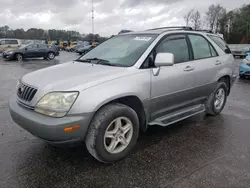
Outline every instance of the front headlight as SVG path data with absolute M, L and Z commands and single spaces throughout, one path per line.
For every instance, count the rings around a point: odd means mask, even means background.
M 44 97 L 43 96 L 40 100 L 36 105 L 35 107 L 35 111 L 42 114 L 53 117 L 62 117 L 66 115 L 72 106 L 78 96 L 79 93 L 77 92 L 54 92 L 46 94 Z
M 10 51 L 6 54 L 13 54 L 13 51 Z

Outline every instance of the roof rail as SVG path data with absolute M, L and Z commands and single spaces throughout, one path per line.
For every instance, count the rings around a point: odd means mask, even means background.
M 211 33 L 215 33 L 211 30 L 193 30 L 196 31 L 204 32 Z
M 157 28 L 147 29 L 150 30 L 155 30 L 168 29 L 178 29 L 189 30 L 193 30 L 193 28 L 188 26 L 174 26 L 170 27 L 163 27 Z

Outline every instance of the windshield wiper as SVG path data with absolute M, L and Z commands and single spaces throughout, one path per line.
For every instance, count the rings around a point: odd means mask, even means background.
M 96 58 L 89 58 L 85 60 L 94 61 L 98 61 L 97 65 L 99 62 L 110 62 L 108 60 Z
M 81 62 L 86 62 L 90 63 L 91 61 L 90 60 L 78 59 L 74 61 Z

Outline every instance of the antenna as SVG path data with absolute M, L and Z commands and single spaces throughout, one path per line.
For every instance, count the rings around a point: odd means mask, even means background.
M 93 42 L 94 40 L 94 4 L 93 0 L 92 1 L 92 28 L 93 38 Z

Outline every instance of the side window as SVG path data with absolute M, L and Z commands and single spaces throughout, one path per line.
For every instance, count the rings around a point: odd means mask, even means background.
M 42 49 L 49 47 L 45 44 L 38 44 L 38 48 L 44 48 Z
M 215 50 L 212 45 L 209 45 L 210 47 L 212 57 L 214 57 L 218 56 L 217 52 Z
M 188 61 L 190 60 L 188 44 L 185 36 L 170 36 L 163 40 L 156 49 L 156 54 L 159 53 L 165 52 L 167 53 L 171 53 L 174 55 L 174 59 L 175 63 L 179 63 Z
M 32 49 L 37 48 L 37 44 L 31 44 L 33 45 L 29 45 L 25 48 L 29 49 Z
M 5 44 L 5 40 L 1 40 L 0 43 L 0 45 L 4 45 Z
M 199 59 L 208 58 L 212 56 L 211 54 L 210 47 L 211 49 L 210 45 L 207 40 L 203 37 L 199 35 L 189 35 L 189 37 L 192 47 L 194 55 L 194 59 L 196 60 Z
M 207 36 L 216 43 L 225 53 L 230 54 L 231 52 L 230 48 L 228 46 L 224 40 L 218 36 L 210 35 Z
M 10 44 L 17 45 L 18 43 L 18 41 L 16 40 L 10 40 Z
M 11 40 L 5 40 L 5 45 L 7 45 L 11 44 Z

